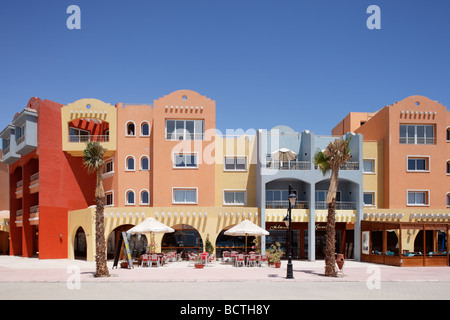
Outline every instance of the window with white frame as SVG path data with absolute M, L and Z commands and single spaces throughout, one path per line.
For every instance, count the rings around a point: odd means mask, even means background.
M 416 206 L 425 206 L 429 205 L 429 191 L 425 190 L 408 190 L 407 193 L 407 205 Z
M 114 163 L 113 158 L 108 158 L 110 159 L 106 159 L 105 162 L 103 169 L 103 174 L 110 174 L 114 173 Z
M 141 130 L 140 135 L 146 137 L 146 136 L 150 136 L 150 127 L 148 122 L 145 121 L 141 123 Z
M 224 159 L 224 170 L 227 171 L 246 171 L 247 169 L 247 160 L 245 156 L 225 156 Z
M 143 205 L 149 205 L 150 201 L 150 198 L 148 190 L 142 190 L 140 193 L 140 204 Z
M 134 205 L 135 203 L 135 194 L 133 190 L 127 190 L 126 195 L 126 205 Z
M 399 144 L 435 144 L 435 136 L 434 131 L 435 133 L 434 125 L 420 125 L 404 124 L 400 124 L 400 135 Z
M 149 170 L 149 157 L 144 155 L 140 159 L 140 170 L 147 171 L 145 170 Z
M 428 172 L 429 170 L 429 157 L 413 156 L 407 156 L 407 171 L 410 172 Z
M 126 136 L 136 136 L 136 127 L 134 122 L 133 121 L 129 121 L 128 123 L 127 121 L 126 128 Z
M 126 165 L 125 170 L 128 171 L 135 171 L 135 158 L 132 156 L 128 156 L 126 159 Z
M 197 189 L 187 188 L 174 188 L 173 191 L 173 203 L 176 204 L 196 204 L 197 202 Z
M 114 200 L 113 191 L 106 191 L 105 194 L 105 206 L 113 206 L 114 204 Z
M 204 120 L 166 120 L 165 136 L 167 140 L 204 140 Z
M 375 160 L 373 159 L 364 159 L 363 162 L 363 173 L 370 174 L 376 173 L 375 172 Z
M 198 168 L 197 155 L 196 153 L 174 153 L 173 158 L 173 167 L 176 168 Z
M 363 192 L 363 196 L 364 206 L 375 206 L 375 192 Z
M 223 204 L 226 205 L 246 205 L 246 191 L 244 190 L 224 190 L 224 200 Z

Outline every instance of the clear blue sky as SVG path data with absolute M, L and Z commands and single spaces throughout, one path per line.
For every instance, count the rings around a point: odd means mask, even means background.
M 421 94 L 450 107 L 450 0 L 216 0 L 69 0 L 0 0 L 0 131 L 5 127 L 33 96 L 66 104 L 82 98 L 95 98 L 114 104 L 119 102 L 152 104 L 153 100 L 179 89 L 191 89 L 216 100 L 216 124 L 218 129 L 268 129 L 281 123 L 300 131 L 308 129 L 317 134 L 330 134 L 332 128 L 350 111 L 373 111 L 411 95 Z M 70 30 L 66 28 L 67 8 L 71 3 L 81 7 L 81 30 Z M 367 7 L 373 3 L 381 8 L 381 30 L 370 30 L 366 27 Z

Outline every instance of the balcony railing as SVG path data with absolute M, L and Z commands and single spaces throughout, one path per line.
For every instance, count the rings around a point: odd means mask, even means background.
M 35 205 L 35 206 L 30 207 L 30 214 L 37 213 L 39 212 L 39 205 Z
M 287 209 L 289 205 L 289 201 L 287 200 L 276 200 L 272 201 L 266 201 L 266 208 L 277 209 Z M 309 202 L 307 201 L 296 201 L 295 206 L 294 204 L 293 209 L 308 209 L 309 207 Z
M 23 215 L 23 211 L 24 210 L 20 209 L 16 211 L 16 217 L 18 217 Z
M 336 210 L 356 210 L 356 202 L 338 201 L 336 203 Z M 323 210 L 327 210 L 328 208 L 328 203 L 325 201 L 316 201 L 315 205 L 315 209 Z
M 340 170 L 359 170 L 360 166 L 359 167 L 359 162 L 348 162 L 340 165 Z M 315 165 L 314 169 L 318 169 L 318 167 L 319 166 Z
M 39 180 L 39 172 L 36 173 L 30 176 L 30 182 L 36 181 Z
M 97 142 L 109 142 L 109 135 L 69 135 L 69 142 L 72 143 L 78 143 Z
M 401 144 L 435 144 L 435 140 L 437 140 L 433 137 L 400 137 L 399 142 Z
M 267 160 L 266 164 L 266 168 L 270 169 L 279 170 L 310 170 L 311 168 L 311 162 L 307 161 L 301 161 L 293 160 L 289 161 L 271 160 Z

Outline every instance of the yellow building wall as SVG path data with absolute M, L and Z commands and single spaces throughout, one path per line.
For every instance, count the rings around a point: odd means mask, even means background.
M 113 155 L 117 147 L 117 112 L 115 106 L 96 99 L 81 99 L 61 108 L 62 134 L 62 150 L 67 152 L 74 156 L 82 156 L 86 145 L 84 142 L 78 143 L 69 143 L 69 123 L 75 119 L 86 118 L 101 120 L 109 123 L 109 141 L 101 143 L 107 150 L 105 157 L 108 157 Z
M 256 151 L 255 136 L 247 135 L 243 135 L 238 137 L 234 136 L 229 137 L 216 135 L 215 142 L 216 146 L 215 151 L 215 161 L 216 165 L 215 170 L 215 205 L 218 207 L 225 206 L 224 201 L 224 190 L 235 190 L 237 191 L 246 190 L 246 206 L 252 207 L 256 207 Z M 224 165 L 224 156 L 245 156 L 247 161 L 247 171 L 226 171 Z
M 245 219 L 247 219 L 260 226 L 260 213 L 258 208 L 252 207 L 187 207 L 150 207 L 146 208 L 130 207 L 105 208 L 104 212 L 105 220 L 105 236 L 107 240 L 113 230 L 122 225 L 137 225 L 147 218 L 152 217 L 165 224 L 171 227 L 181 224 L 186 224 L 195 228 L 199 232 L 204 245 L 207 237 L 216 249 L 216 239 L 220 232 L 229 228 Z M 86 233 L 87 255 L 87 261 L 95 261 L 95 206 L 93 206 L 82 210 L 70 211 L 68 221 L 68 232 L 69 236 L 68 247 L 68 259 L 74 259 L 74 241 L 76 232 L 80 226 Z M 161 242 L 164 234 L 155 234 L 155 240 L 158 246 L 157 251 L 161 250 Z M 149 244 L 150 242 L 148 233 L 146 236 Z
M 375 208 L 383 208 L 383 141 L 381 140 L 379 141 L 363 141 L 363 160 L 374 160 L 375 173 L 363 173 L 363 192 L 375 192 Z M 373 208 L 371 205 L 369 208 Z

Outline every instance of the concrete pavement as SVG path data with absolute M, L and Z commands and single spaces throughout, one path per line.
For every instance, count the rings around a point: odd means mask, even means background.
M 302 282 L 306 281 L 323 282 L 362 282 L 373 283 L 391 281 L 450 281 L 450 267 L 396 267 L 352 261 L 345 261 L 344 275 L 337 278 L 331 278 L 323 276 L 324 266 L 324 261 L 293 261 L 294 280 L 285 279 L 286 273 L 287 261 L 282 261 L 282 267 L 278 269 L 273 267 L 234 267 L 229 264 L 218 261 L 213 266 L 200 270 L 188 265 L 188 262 L 171 262 L 162 267 L 143 268 L 137 267 L 130 269 L 112 269 L 112 261 L 107 262 L 111 277 L 105 278 L 94 278 L 95 262 L 62 259 L 54 260 L 40 260 L 36 258 L 25 258 L 13 256 L 0 256 L 0 283 L 11 282 L 66 282 L 75 279 L 81 282 L 184 282 L 207 281 L 211 282 L 228 281 Z

